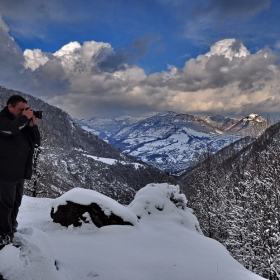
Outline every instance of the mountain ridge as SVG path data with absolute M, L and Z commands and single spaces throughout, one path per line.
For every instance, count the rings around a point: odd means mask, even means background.
M 95 118 L 85 119 L 78 121 L 83 128 L 97 135 L 109 143 L 116 147 L 140 160 L 171 174 L 178 176 L 192 165 L 194 155 L 204 149 L 209 149 L 215 152 L 237 140 L 247 135 L 255 137 L 261 133 L 269 124 L 266 120 L 256 114 L 252 114 L 240 120 L 219 115 L 215 116 L 198 116 L 190 114 L 177 113 L 170 111 L 159 113 L 151 117 L 131 118 L 127 116 L 116 121 L 116 118 L 106 118 L 106 124 L 102 118 Z

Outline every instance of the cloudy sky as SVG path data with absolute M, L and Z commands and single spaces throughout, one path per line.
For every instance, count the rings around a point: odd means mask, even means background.
M 265 116 L 279 113 L 280 103 L 280 68 L 279 64 L 280 46 L 280 0 L 85 0 L 0 0 L 0 85 L 31 94 L 67 111 L 72 117 L 83 118 L 95 116 L 142 115 L 169 110 L 177 112 L 201 114 L 245 115 L 251 113 L 258 113 Z

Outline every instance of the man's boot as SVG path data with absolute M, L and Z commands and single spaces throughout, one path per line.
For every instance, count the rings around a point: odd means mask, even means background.
M 6 234 L 2 234 L 1 236 L 0 234 L 0 250 L 7 245 L 11 243 L 12 243 L 12 239 L 11 235 Z

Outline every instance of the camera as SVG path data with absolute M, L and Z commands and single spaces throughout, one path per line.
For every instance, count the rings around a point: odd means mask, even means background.
M 42 119 L 43 115 L 43 111 L 33 111 L 34 116 L 39 119 Z
M 41 119 L 42 119 L 43 115 L 43 111 L 37 111 L 33 110 L 33 114 L 36 118 Z M 28 107 L 27 107 L 26 110 L 30 108 Z

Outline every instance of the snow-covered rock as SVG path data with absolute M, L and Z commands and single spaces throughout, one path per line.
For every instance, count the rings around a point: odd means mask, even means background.
M 164 219 L 178 224 L 196 232 L 203 234 L 199 226 L 199 223 L 196 218 L 192 213 L 191 209 L 187 207 L 187 200 L 184 194 L 180 193 L 179 186 L 170 185 L 165 183 L 161 184 L 150 184 L 138 191 L 134 199 L 128 207 L 132 211 L 137 215 L 141 222 L 144 220 Z
M 120 204 L 116 201 L 95 191 L 81 188 L 74 188 L 56 199 L 52 204 L 51 216 L 53 221 L 67 227 L 71 225 L 80 226 L 85 222 L 93 222 L 98 228 L 103 226 L 114 225 L 137 225 L 137 217 L 125 207 Z

